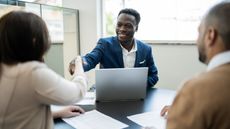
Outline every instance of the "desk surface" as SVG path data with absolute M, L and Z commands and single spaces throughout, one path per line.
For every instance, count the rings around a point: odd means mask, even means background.
M 102 113 L 103 113 L 126 124 L 130 126 L 124 129 L 140 129 L 141 127 L 127 118 L 127 116 L 138 114 L 155 110 L 160 110 L 163 106 L 171 104 L 172 101 L 175 95 L 175 91 L 171 90 L 153 88 L 148 90 L 145 100 L 131 101 L 127 101 L 107 102 L 98 102 L 94 105 L 84 106 L 80 106 L 87 111 L 89 111 L 95 109 Z M 60 119 L 56 119 L 58 120 L 55 120 L 55 129 L 75 129 Z

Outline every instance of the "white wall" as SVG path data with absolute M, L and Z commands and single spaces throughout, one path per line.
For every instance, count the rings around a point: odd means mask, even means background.
M 87 53 L 94 48 L 95 45 L 98 37 L 97 36 L 97 7 L 96 9 L 97 4 L 97 0 L 63 0 L 63 7 L 71 8 L 80 10 L 79 11 L 80 21 L 80 35 L 81 49 L 81 54 L 85 54 Z
M 159 73 L 159 81 L 156 86 L 157 87 L 161 87 L 171 89 L 177 89 L 178 86 L 181 85 L 181 82 L 190 78 L 194 75 L 199 73 L 205 70 L 206 66 L 198 61 L 198 53 L 196 45 L 157 45 L 151 44 L 153 51 L 154 60 L 157 66 Z
M 152 45 L 153 49 L 153 54 L 157 67 L 158 67 L 160 80 L 156 86 L 166 88 L 172 89 L 176 89 L 179 85 L 181 81 L 192 76 L 197 73 L 202 72 L 206 67 L 198 61 L 198 55 L 197 50 L 195 45 L 191 46 L 187 45 Z M 101 0 L 63 0 L 63 6 L 69 8 L 80 9 L 80 34 L 81 50 L 81 54 L 85 54 L 90 51 L 95 47 L 97 39 L 100 37 L 100 27 L 98 26 L 100 17 L 98 17 L 98 9 L 100 9 L 97 2 Z M 91 71 L 88 75 L 89 79 L 89 85 L 94 84 L 95 79 L 94 72 L 95 71 Z

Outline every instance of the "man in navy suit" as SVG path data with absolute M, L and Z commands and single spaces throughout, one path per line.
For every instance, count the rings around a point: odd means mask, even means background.
M 141 41 L 138 40 L 134 38 L 134 34 L 138 29 L 138 25 L 140 21 L 140 15 L 136 10 L 132 9 L 124 9 L 119 12 L 117 19 L 116 32 L 117 36 L 99 39 L 99 40 L 95 48 L 89 53 L 82 57 L 83 61 L 83 66 L 85 71 L 88 71 L 94 68 L 99 62 L 100 64 L 100 68 L 121 68 L 142 67 L 148 67 L 148 88 L 152 87 L 153 86 L 157 83 L 158 79 L 158 71 L 154 63 L 151 47 Z M 70 63 L 70 65 L 69 69 L 71 74 L 73 74 L 73 70 L 74 64 Z

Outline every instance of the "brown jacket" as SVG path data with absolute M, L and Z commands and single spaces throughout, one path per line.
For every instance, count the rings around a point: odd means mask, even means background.
M 167 129 L 230 129 L 230 64 L 225 64 L 206 72 L 201 74 L 186 82 L 182 88 L 178 93 L 170 109 L 167 124 Z

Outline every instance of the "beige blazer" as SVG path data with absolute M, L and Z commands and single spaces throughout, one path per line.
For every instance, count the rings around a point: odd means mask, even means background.
M 3 65 L 2 70 L 2 74 L 0 80 L 0 129 L 53 129 L 53 119 L 49 105 L 52 104 L 64 105 L 74 103 L 78 101 L 85 94 L 86 88 L 86 82 L 85 78 L 81 77 L 75 77 L 73 82 L 67 81 L 47 67 L 43 64 L 38 62 L 30 62 L 11 66 Z
M 168 116 L 167 125 L 167 129 L 230 129 L 230 64 L 226 64 L 218 67 L 208 72 L 203 73 L 186 82 L 177 95 L 169 111 Z

